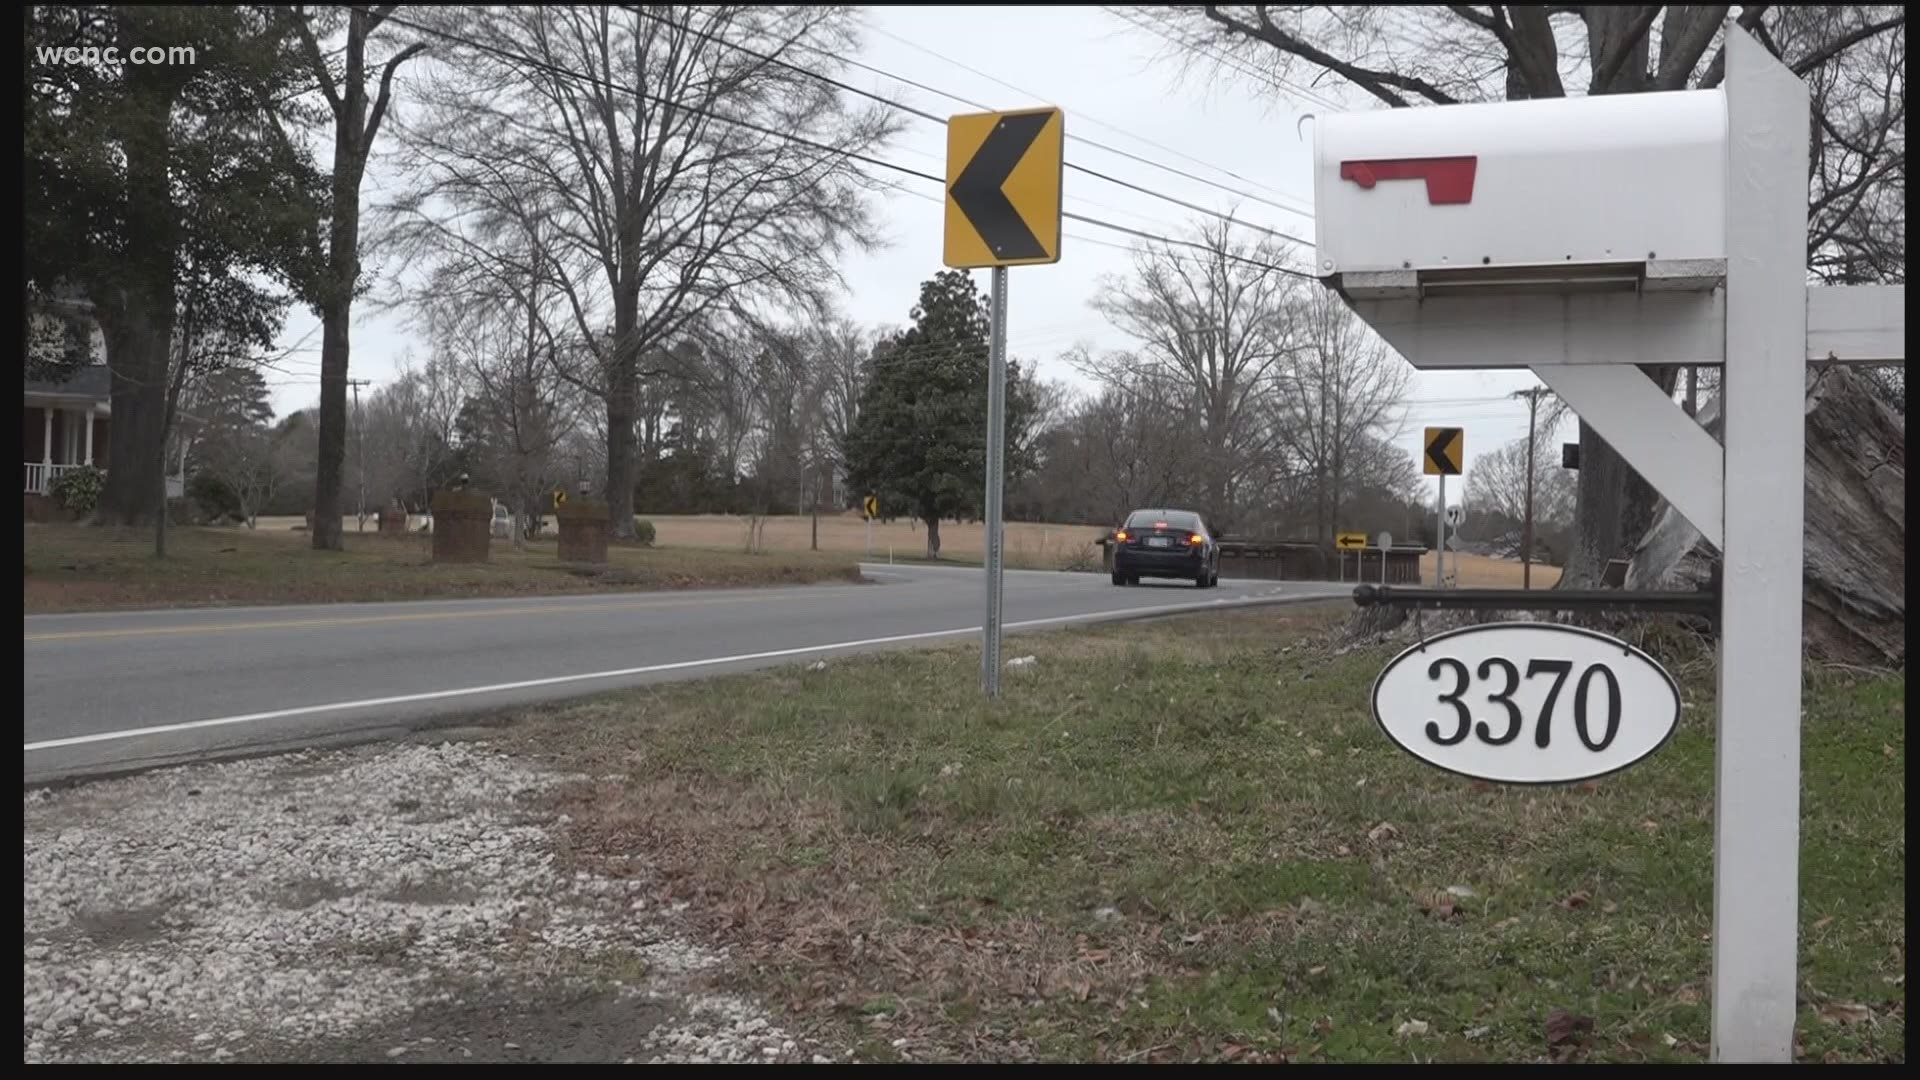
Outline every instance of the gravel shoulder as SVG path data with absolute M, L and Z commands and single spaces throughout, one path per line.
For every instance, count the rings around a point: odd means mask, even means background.
M 538 769 L 477 742 L 320 752 L 170 770 L 96 784 L 26 792 L 24 815 L 24 1058 L 27 1063 L 467 1061 L 496 1062 L 786 1062 L 820 1060 L 752 1001 L 727 991 L 729 954 L 697 944 L 685 934 L 686 905 L 657 903 L 644 858 L 599 862 L 595 872 L 559 869 L 555 838 L 569 823 L 549 796 L 567 784 L 593 779 Z

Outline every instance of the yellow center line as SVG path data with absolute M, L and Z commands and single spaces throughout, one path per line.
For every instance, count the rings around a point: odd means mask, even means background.
M 299 628 L 314 628 L 509 616 L 588 613 L 641 610 L 751 602 L 765 599 L 755 596 L 642 601 L 620 603 L 532 606 L 480 610 L 345 617 L 279 620 L 201 625 L 186 625 L 28 634 L 24 636 L 25 643 L 149 636 L 208 634 L 231 632 Z

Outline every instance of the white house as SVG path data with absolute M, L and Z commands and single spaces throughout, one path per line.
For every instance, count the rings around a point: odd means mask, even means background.
M 27 495 L 46 495 L 57 477 L 76 468 L 106 460 L 111 426 L 110 379 L 106 364 L 93 364 L 78 370 L 62 382 L 25 381 L 25 415 L 23 427 L 24 490 Z

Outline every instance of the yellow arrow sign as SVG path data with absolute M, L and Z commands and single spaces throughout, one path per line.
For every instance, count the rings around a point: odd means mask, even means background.
M 1463 472 L 1464 440 L 1463 429 L 1455 427 L 1426 427 L 1423 445 L 1425 450 L 1422 456 L 1423 472 L 1427 475 L 1459 475 Z
M 877 497 L 873 495 L 869 495 L 864 498 L 863 503 L 864 515 L 870 520 L 879 518 L 879 505 Z
M 955 115 L 949 119 L 946 180 L 944 264 L 963 269 L 1054 263 L 1060 258 L 1061 214 L 1064 159 L 1064 113 L 1055 107 L 1011 112 Z
M 556 508 L 564 506 L 567 501 L 567 497 L 566 492 L 562 489 L 556 489 L 553 493 L 553 504 Z
M 1353 550 L 1364 549 L 1367 545 L 1367 536 L 1362 532 L 1339 532 L 1336 537 L 1336 547 L 1341 550 Z

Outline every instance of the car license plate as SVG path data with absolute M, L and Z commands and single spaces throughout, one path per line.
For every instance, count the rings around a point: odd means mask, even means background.
M 1155 537 L 1153 538 L 1148 538 L 1147 543 L 1149 547 L 1163 548 L 1171 546 L 1171 541 L 1166 538 Z

